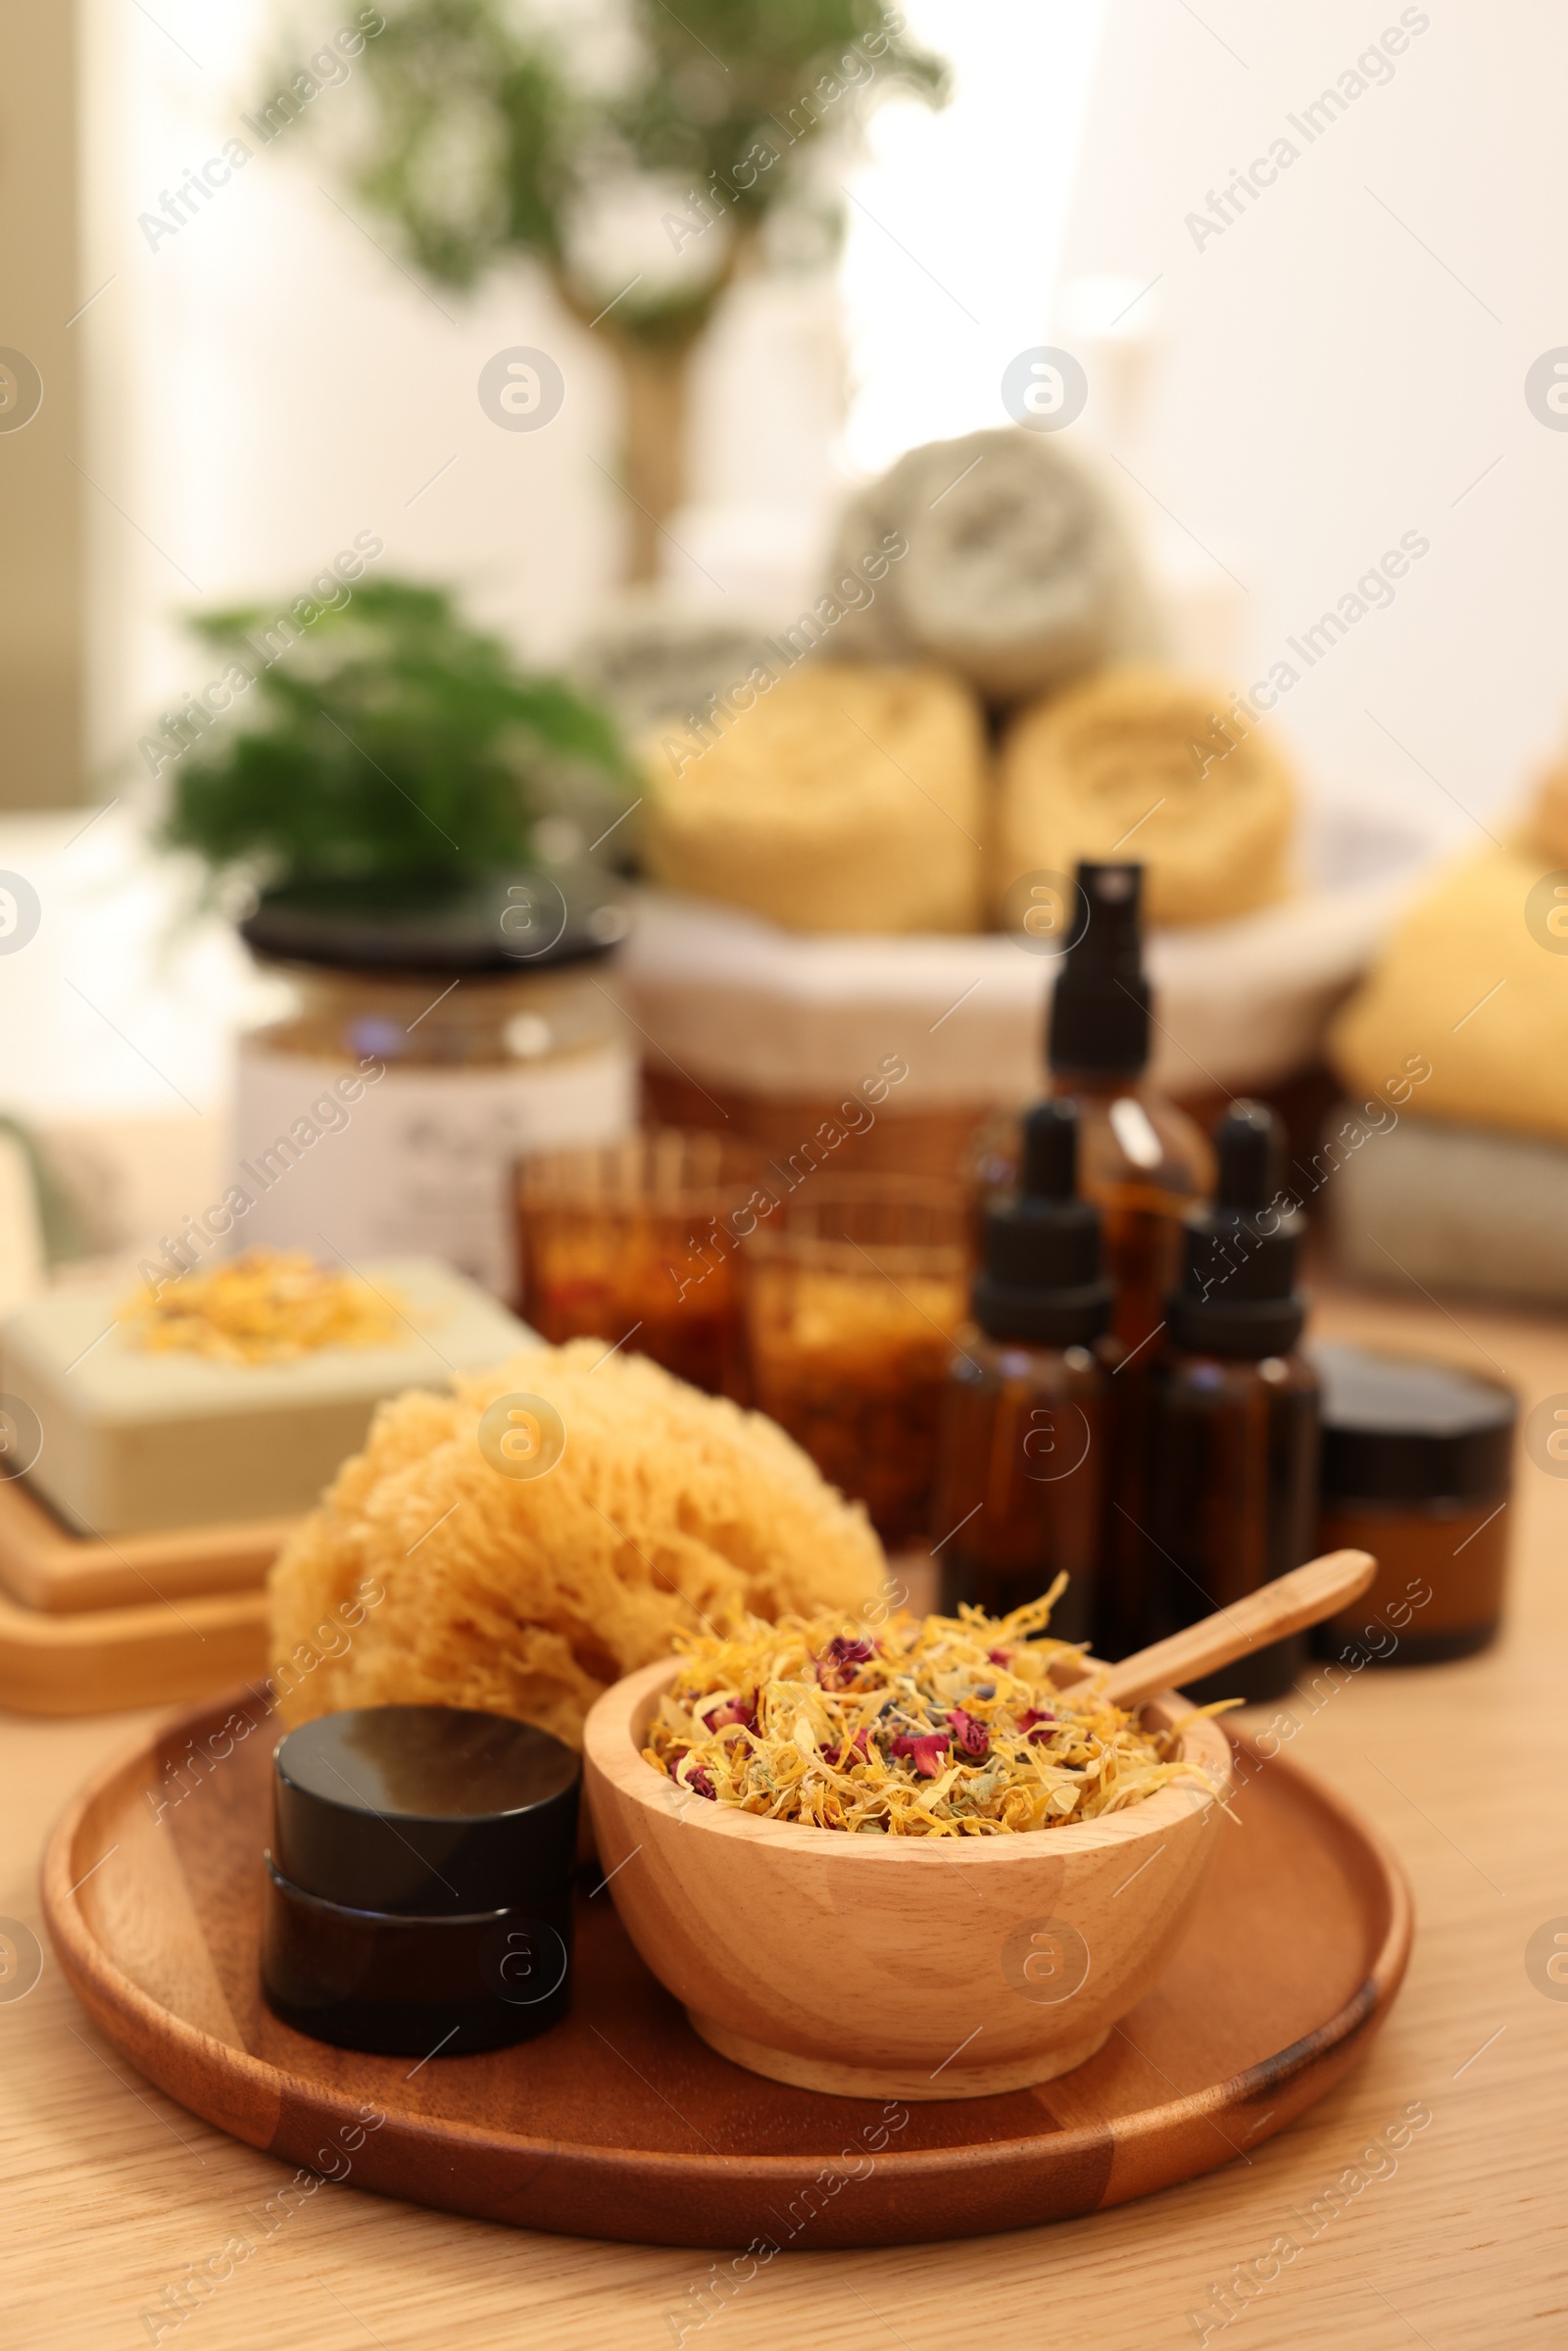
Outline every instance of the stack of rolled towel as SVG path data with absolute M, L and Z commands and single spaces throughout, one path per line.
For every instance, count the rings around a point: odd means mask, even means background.
M 608 698 L 639 744 L 645 788 L 640 817 L 644 865 L 666 887 L 743 906 L 795 930 L 885 933 L 969 931 L 1005 918 L 1011 888 L 1023 875 L 1070 871 L 1077 859 L 1126 854 L 1144 861 L 1152 919 L 1172 924 L 1223 921 L 1267 906 L 1286 892 L 1296 792 L 1287 762 L 1250 707 L 1158 663 L 1159 619 L 1117 510 L 1101 481 L 1061 439 L 1008 426 L 916 448 L 849 502 L 822 593 L 788 628 L 769 630 L 644 608 L 601 631 L 576 662 L 577 678 Z

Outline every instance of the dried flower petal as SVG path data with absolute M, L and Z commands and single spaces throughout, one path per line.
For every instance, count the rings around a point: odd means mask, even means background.
M 987 1725 L 960 1707 L 953 1707 L 948 1714 L 949 1727 L 961 1754 L 972 1759 L 983 1759 L 989 1751 L 990 1736 Z
M 832 1639 L 817 1663 L 817 1679 L 824 1689 L 839 1690 L 849 1688 L 860 1667 L 871 1662 L 876 1652 L 871 1641 L 840 1634 Z
M 711 1734 L 735 1726 L 755 1732 L 757 1725 L 757 1704 L 755 1696 L 748 1702 L 737 1699 L 730 1699 L 702 1714 L 701 1719 Z
M 945 1733 L 933 1733 L 917 1736 L 902 1735 L 891 1741 L 890 1752 L 894 1757 L 906 1757 L 912 1760 L 916 1770 L 922 1777 L 933 1779 L 939 1776 L 949 1757 L 950 1740 Z
M 894 1615 L 873 1634 L 837 1616 L 739 1621 L 722 1632 L 681 1637 L 676 1674 L 649 1730 L 643 1755 L 651 1768 L 671 1773 L 684 1791 L 776 1821 L 796 1821 L 850 1834 L 896 1836 L 1039 1834 L 1125 1809 L 1180 1778 L 1209 1784 L 1198 1765 L 1177 1759 L 1179 1733 L 1151 1735 L 1094 1686 L 1060 1691 L 1049 1677 L 1065 1668 L 1082 1673 L 1082 1654 L 1073 1644 L 1050 1641 L 1047 1626 L 1060 1585 L 999 1621 L 967 1608 L 957 1617 Z M 1045 1749 L 1041 1762 L 1084 1766 L 1061 1774 L 1021 1752 L 1025 1739 Z M 988 1671 L 1010 1659 L 1009 1674 L 988 1681 Z M 1026 1701 L 1050 1696 L 1050 1709 Z

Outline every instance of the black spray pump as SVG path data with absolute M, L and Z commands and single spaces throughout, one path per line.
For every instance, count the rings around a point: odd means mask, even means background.
M 971 1312 L 982 1330 L 992 1338 L 1056 1347 L 1089 1345 L 1108 1328 L 1113 1301 L 1113 1286 L 1102 1271 L 1100 1216 L 1095 1207 L 1075 1196 L 1079 1115 L 1071 1099 L 1053 1099 L 1033 1108 L 1022 1121 L 1022 1157 L 1019 1192 L 989 1209 L 984 1229 L 984 1267 L 973 1284 Z
M 1143 969 L 1141 916 L 1142 866 L 1136 862 L 1081 862 L 1077 869 L 1081 933 L 1068 948 L 1055 983 L 1052 1004 L 1048 1057 L 1053 1072 L 1135 1075 L 1146 1067 L 1150 1052 L 1150 988 Z
M 1215 1130 L 1218 1171 L 1213 1202 L 1191 1212 L 1185 1220 L 1181 1286 L 1168 1305 L 1167 1328 L 1173 1345 L 1190 1351 L 1256 1360 L 1289 1353 L 1300 1338 L 1306 1303 L 1295 1285 L 1304 1222 L 1298 1209 L 1280 1204 L 1277 1187 L 1282 1151 L 1281 1123 L 1265 1105 L 1238 1101 Z

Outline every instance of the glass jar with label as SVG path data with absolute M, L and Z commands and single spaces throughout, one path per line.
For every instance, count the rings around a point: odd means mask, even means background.
M 515 1160 L 527 1151 L 613 1140 L 636 1125 L 638 1054 L 604 967 L 629 921 L 597 873 L 573 883 L 543 875 L 466 877 L 453 882 L 297 885 L 265 899 L 240 929 L 264 970 L 283 983 L 287 1000 L 276 1017 L 243 1037 L 238 1053 L 235 1185 L 251 1199 L 234 1230 L 242 1244 L 306 1249 L 318 1256 L 436 1255 L 510 1301 L 518 1288 L 511 1187 Z

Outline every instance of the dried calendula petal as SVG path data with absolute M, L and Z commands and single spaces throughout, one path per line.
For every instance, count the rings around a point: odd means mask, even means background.
M 363 1280 L 319 1265 L 306 1253 L 257 1249 L 203 1273 L 192 1272 L 164 1287 L 157 1296 L 139 1293 L 121 1308 L 122 1326 L 131 1343 L 150 1352 L 186 1351 L 236 1364 L 284 1362 L 325 1347 L 362 1347 L 394 1345 L 404 1337 L 408 1324 L 400 1302 Z
M 1047 1595 L 999 1621 L 966 1607 L 956 1617 L 899 1615 L 878 1629 L 836 1616 L 742 1619 L 729 1630 L 680 1639 L 680 1668 L 649 1731 L 644 1755 L 651 1767 L 716 1800 L 753 1813 L 854 1833 L 957 1837 L 1044 1830 L 1126 1808 L 1179 1778 L 1211 1785 L 1201 1768 L 1174 1756 L 1179 1731 L 1152 1734 L 1091 1687 L 1080 1692 L 1056 1688 L 1055 1668 L 1069 1684 L 1082 1673 L 1082 1649 L 1048 1637 L 1050 1612 L 1066 1580 L 1062 1577 Z

